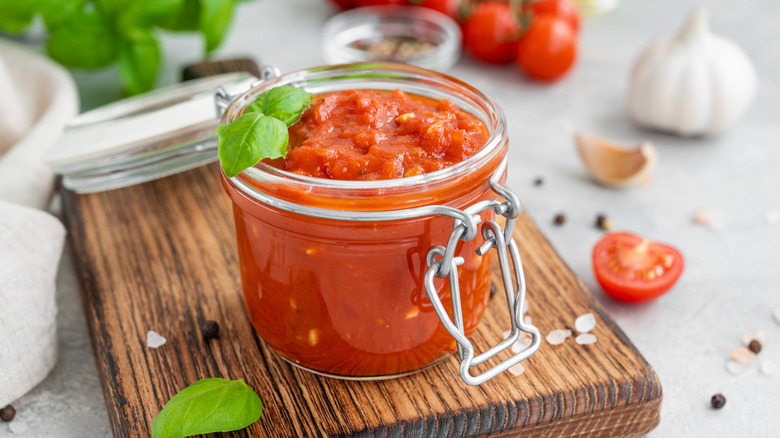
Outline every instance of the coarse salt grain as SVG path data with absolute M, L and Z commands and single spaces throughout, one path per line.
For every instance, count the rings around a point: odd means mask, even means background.
M 776 367 L 775 363 L 770 360 L 766 359 L 764 359 L 761 363 L 759 368 L 762 373 L 766 375 L 772 375 L 776 373 Z
M 528 348 L 532 345 L 532 339 L 529 337 L 520 337 L 511 347 L 511 351 L 516 354 Z
M 524 322 L 527 324 L 532 324 L 532 317 L 530 315 L 526 315 L 524 318 Z
M 585 345 L 594 344 L 598 341 L 595 335 L 588 333 L 578 335 L 575 339 L 575 342 L 580 345 Z
M 525 371 L 524 367 L 521 363 L 517 363 L 509 368 L 508 369 L 509 372 L 515 376 L 517 376 L 521 375 Z
M 17 434 L 24 434 L 28 429 L 28 425 L 26 421 L 22 420 L 17 417 L 17 418 L 12 421 L 8 423 L 8 428 L 12 433 Z
M 150 329 L 147 334 L 146 344 L 150 348 L 159 348 L 167 342 L 167 339 L 156 332 Z
M 780 323 L 780 309 L 778 309 L 774 311 L 773 316 L 775 320 L 779 325 Z
M 756 340 L 762 344 L 762 345 L 766 344 L 767 338 L 766 333 L 760 330 L 751 330 L 742 337 L 742 343 L 747 346 L 752 340 Z
M 547 342 L 552 345 L 558 345 L 564 343 L 565 339 L 572 335 L 571 330 L 565 329 L 557 329 L 550 332 L 546 337 Z
M 732 360 L 738 363 L 746 365 L 750 364 L 755 360 L 756 354 L 748 349 L 744 347 L 740 346 L 733 349 L 730 356 Z
M 511 334 L 511 330 L 506 330 L 503 334 L 504 339 L 510 338 L 509 337 Z
M 731 374 L 736 375 L 744 373 L 747 369 L 748 368 L 744 365 L 731 360 L 730 360 L 726 362 L 726 368 Z
M 595 316 L 591 313 L 587 313 L 576 318 L 575 323 L 575 330 L 581 333 L 586 333 L 591 331 L 596 325 L 596 321 Z

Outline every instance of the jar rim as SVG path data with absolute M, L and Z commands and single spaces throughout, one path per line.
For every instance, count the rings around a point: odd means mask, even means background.
M 471 110 L 480 110 L 481 114 L 471 113 L 482 120 L 488 128 L 489 136 L 484 145 L 471 157 L 443 169 L 417 176 L 382 180 L 341 180 L 310 177 L 286 171 L 261 162 L 256 165 L 229 179 L 244 183 L 237 186 L 245 187 L 253 182 L 264 183 L 300 184 L 323 189 L 346 189 L 376 193 L 377 189 L 413 187 L 436 183 L 461 175 L 466 175 L 490 161 L 501 149 L 502 141 L 506 136 L 506 121 L 503 111 L 493 99 L 465 82 L 446 74 L 416 66 L 396 63 L 354 63 L 323 66 L 300 70 L 261 82 L 232 101 L 224 112 L 221 123 L 226 124 L 238 117 L 246 106 L 250 104 L 263 92 L 276 86 L 291 85 L 303 88 L 315 89 L 331 80 L 341 78 L 347 86 L 357 81 L 379 82 L 386 81 L 397 88 L 423 81 L 410 91 L 421 91 L 427 86 L 440 87 L 439 91 L 448 90 L 449 94 L 442 93 L 441 98 L 459 97 L 457 104 L 468 104 Z M 326 90 L 333 91 L 350 88 L 346 87 Z

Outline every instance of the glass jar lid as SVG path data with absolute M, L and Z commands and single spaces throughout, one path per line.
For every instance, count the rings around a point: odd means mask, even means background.
M 250 89 L 259 79 L 247 73 L 229 73 L 178 84 L 138 96 L 125 99 L 88 111 L 78 116 L 67 125 L 62 137 L 45 159 L 55 173 L 63 175 L 63 186 L 78 193 L 89 193 L 119 188 L 152 180 L 197 167 L 217 159 L 217 140 L 215 132 L 223 109 L 215 107 L 215 96 L 220 89 L 230 97 Z

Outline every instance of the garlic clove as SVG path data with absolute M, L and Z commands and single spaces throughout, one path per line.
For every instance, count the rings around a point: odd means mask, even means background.
M 657 151 L 652 142 L 646 141 L 633 149 L 626 149 L 609 140 L 593 135 L 580 133 L 575 135 L 575 141 L 578 152 L 586 168 L 593 178 L 600 183 L 610 187 L 621 188 L 633 185 L 641 185 L 649 182 L 658 159 Z

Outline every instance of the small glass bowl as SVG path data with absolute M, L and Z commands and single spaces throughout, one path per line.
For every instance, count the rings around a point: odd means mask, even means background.
M 354 9 L 334 16 L 325 25 L 323 31 L 323 50 L 326 61 L 330 63 L 379 62 L 399 62 L 441 71 L 448 70 L 458 59 L 461 52 L 461 33 L 458 24 L 448 16 L 427 8 L 408 6 L 374 6 Z

